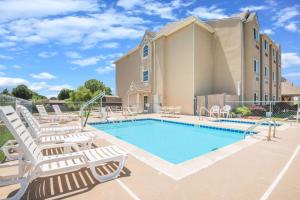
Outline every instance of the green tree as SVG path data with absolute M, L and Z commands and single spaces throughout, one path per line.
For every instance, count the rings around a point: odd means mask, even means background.
M 90 100 L 93 96 L 92 92 L 90 90 L 83 86 L 80 87 L 76 90 L 72 92 L 71 93 L 70 97 L 71 97 L 72 102 L 79 102 L 86 101 Z
M 48 98 L 44 96 L 32 91 L 32 100 L 39 100 L 46 99 Z
M 70 93 L 71 95 L 72 90 L 63 88 L 64 89 L 61 89 L 59 93 L 57 98 L 60 100 L 64 100 L 70 98 Z
M 111 89 L 108 87 L 102 82 L 98 80 L 94 79 L 91 79 L 87 81 L 84 84 L 84 86 L 88 89 L 94 94 L 97 92 L 99 93 L 100 92 L 105 92 L 107 94 L 111 94 Z
M 50 97 L 50 100 L 57 100 L 57 97 Z
M 10 95 L 9 90 L 6 88 L 0 93 L 6 95 Z
M 17 87 L 12 90 L 12 95 L 16 97 L 21 98 L 28 100 L 32 98 L 33 94 L 31 90 L 25 85 L 18 85 Z

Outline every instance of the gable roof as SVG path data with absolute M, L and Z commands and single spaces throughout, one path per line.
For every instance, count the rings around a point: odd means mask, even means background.
M 194 23 L 198 25 L 203 28 L 212 33 L 214 32 L 214 30 L 211 26 L 200 20 L 194 16 L 190 16 L 182 20 L 170 23 L 165 26 L 161 29 L 159 31 L 154 39 L 157 39 L 163 36 L 167 36 L 185 27 L 186 26 L 191 24 Z
M 173 22 L 166 25 L 157 32 L 157 33 L 146 30 L 144 35 L 141 41 L 142 42 L 144 38 L 147 34 L 154 38 L 152 39 L 155 40 L 163 36 L 167 36 L 189 25 L 193 23 L 194 23 L 203 28 L 213 34 L 214 30 L 211 26 L 200 20 L 194 16 L 191 16 L 186 18 L 185 19 Z M 133 49 L 128 52 L 122 56 L 113 63 L 115 63 L 134 52 L 137 50 L 138 50 L 140 45 L 138 45 Z

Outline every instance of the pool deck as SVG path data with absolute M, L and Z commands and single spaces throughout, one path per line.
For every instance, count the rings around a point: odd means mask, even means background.
M 276 138 L 274 138 L 270 141 L 266 141 L 265 136 L 266 127 L 261 128 L 260 131 L 265 133 L 259 136 L 256 142 L 216 162 L 209 166 L 177 180 L 163 173 L 130 154 L 120 178 L 104 183 L 98 183 L 89 176 L 89 170 L 85 169 L 71 173 L 60 175 L 53 177 L 39 178 L 31 184 L 23 199 L 103 199 L 107 200 L 114 199 L 158 199 L 250 199 L 281 199 L 300 199 L 300 175 L 299 171 L 300 167 L 300 125 L 292 124 L 294 125 L 281 126 L 277 128 Z M 220 123 L 210 122 L 209 120 L 201 121 L 196 117 L 192 116 L 181 116 L 178 118 L 163 118 L 169 120 L 174 120 L 183 122 L 208 124 L 233 128 L 245 129 L 248 126 L 242 125 L 232 125 L 228 123 Z M 6 187 L 0 187 L 0 198 L 5 198 L 9 194 L 15 190 L 19 186 L 8 186 Z M 94 143 L 98 146 L 109 145 L 111 142 L 102 138 Z M 14 172 L 16 168 L 10 169 L 0 169 L 0 176 Z M 138 118 L 160 118 L 160 115 L 142 115 Z M 94 118 L 90 121 L 98 121 L 99 119 Z

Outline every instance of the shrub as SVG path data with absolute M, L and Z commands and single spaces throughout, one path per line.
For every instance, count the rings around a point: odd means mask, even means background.
M 236 108 L 235 107 L 234 113 L 236 114 L 240 114 L 244 116 L 252 114 L 251 113 L 251 112 L 249 108 L 245 106 L 240 106 Z
M 266 111 L 267 111 L 263 106 L 257 105 L 251 105 L 249 108 L 252 114 L 256 116 L 264 116 L 266 115 Z

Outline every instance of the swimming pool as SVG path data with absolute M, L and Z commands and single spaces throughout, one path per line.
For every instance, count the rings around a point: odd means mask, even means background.
M 247 124 L 251 125 L 257 123 L 253 121 L 248 121 L 236 120 L 224 119 L 220 119 L 218 120 L 214 120 L 214 122 L 218 122 L 233 123 L 243 124 Z M 264 122 L 260 125 L 267 126 L 269 125 L 267 122 Z M 276 123 L 276 126 L 281 126 L 281 125 L 280 123 Z M 273 123 L 270 125 L 274 126 L 275 126 Z
M 144 120 L 131 121 L 116 123 L 110 123 L 90 124 L 94 127 L 140 148 L 146 151 L 174 164 L 178 164 L 218 149 L 241 140 L 244 138 L 243 131 L 205 126 L 196 126 L 192 124 L 187 124 L 175 122 L 157 120 L 155 119 L 142 119 Z

